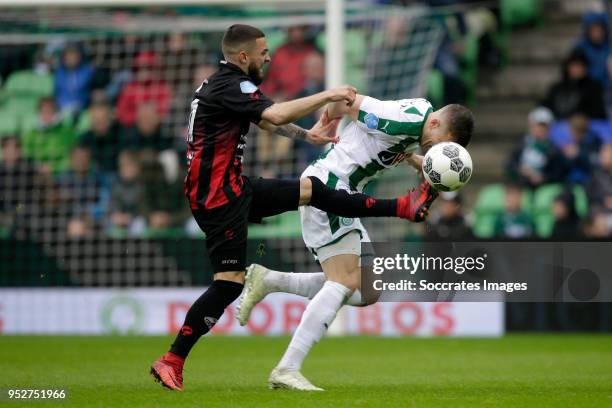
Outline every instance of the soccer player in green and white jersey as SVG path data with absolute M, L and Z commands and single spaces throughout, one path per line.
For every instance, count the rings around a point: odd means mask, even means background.
M 253 307 L 270 292 L 294 293 L 311 299 L 285 354 L 269 377 L 270 388 L 286 388 L 315 391 L 322 389 L 311 384 L 300 372 L 302 363 L 310 349 L 321 338 L 343 304 L 363 306 L 360 291 L 360 269 L 361 241 L 369 242 L 368 234 L 360 220 L 339 217 L 309 206 L 301 206 L 300 210 L 303 238 L 305 243 L 321 264 L 324 273 L 290 273 L 273 271 L 259 265 L 251 265 L 247 271 L 245 287 L 238 309 L 237 318 L 242 325 L 246 324 Z M 446 141 L 454 141 L 466 147 L 470 139 L 473 127 L 473 114 L 464 106 L 452 104 L 434 112 L 430 103 L 424 99 L 410 99 L 383 101 L 359 94 L 352 106 L 336 102 L 329 105 L 321 120 L 325 122 L 348 115 L 352 121 L 343 130 L 339 142 L 305 170 L 301 177 L 315 176 L 331 188 L 362 192 L 367 183 L 377 177 L 387 169 L 405 161 L 419 170 L 423 157 L 413 153 L 419 146 L 425 153 L 434 144 Z M 412 219 L 417 222 L 422 221 L 437 194 L 425 180 L 414 192 L 412 202 L 417 212 Z

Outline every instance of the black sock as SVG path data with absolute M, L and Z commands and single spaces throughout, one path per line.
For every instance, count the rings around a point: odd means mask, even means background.
M 338 216 L 351 218 L 362 217 L 397 217 L 397 199 L 376 199 L 361 193 L 355 193 L 351 194 L 343 190 L 336 190 L 326 186 L 318 178 L 310 176 L 312 184 L 312 193 L 309 205 Z
M 171 352 L 181 357 L 186 358 L 192 348 L 201 336 L 211 330 L 223 313 L 226 307 L 232 303 L 242 292 L 243 285 L 237 282 L 221 280 L 215 280 L 206 291 L 196 300 L 187 313 L 184 323 L 170 349 Z

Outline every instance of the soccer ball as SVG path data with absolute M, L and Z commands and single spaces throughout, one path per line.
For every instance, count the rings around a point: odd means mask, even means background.
M 423 174 L 431 186 L 440 191 L 454 191 L 459 189 L 469 181 L 472 173 L 472 160 L 470 155 L 466 149 L 457 143 L 451 142 L 443 142 L 435 145 L 428 151 L 423 160 L 422 167 Z

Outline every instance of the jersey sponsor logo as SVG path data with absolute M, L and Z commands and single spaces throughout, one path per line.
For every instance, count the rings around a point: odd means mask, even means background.
M 378 127 L 379 119 L 376 115 L 372 113 L 368 113 L 364 118 L 364 122 L 369 129 L 375 129 Z
M 240 86 L 241 92 L 247 94 L 251 94 L 257 91 L 257 86 L 250 81 L 241 81 Z

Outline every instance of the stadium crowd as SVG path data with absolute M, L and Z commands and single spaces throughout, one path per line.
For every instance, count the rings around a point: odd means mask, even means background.
M 610 54 L 608 17 L 605 12 L 590 11 L 584 15 L 582 36 L 576 42 L 561 65 L 560 79 L 549 87 L 547 94 L 542 97 L 541 106 L 534 109 L 527 118 L 528 125 L 526 135 L 518 141 L 507 163 L 507 174 L 510 181 L 516 184 L 506 187 L 506 199 L 507 213 L 500 221 L 496 234 L 501 237 L 522 238 L 534 236 L 533 222 L 528 211 L 520 205 L 521 188 L 531 191 L 537 190 L 550 183 L 561 183 L 565 188 L 554 197 L 552 209 L 554 217 L 552 238 L 569 241 L 586 237 L 593 238 L 607 238 L 612 236 L 612 124 L 609 120 L 612 107 L 610 96 L 612 72 L 612 58 Z M 582 193 L 586 193 L 588 209 L 582 207 L 578 202 Z
M 184 138 L 188 102 L 194 89 L 216 69 L 217 54 L 201 38 L 174 32 L 163 37 L 163 46 L 152 47 L 131 36 L 81 43 L 45 44 L 30 58 L 14 58 L 11 67 L 1 66 L 4 102 L 0 110 L 1 157 L 0 166 L 0 227 L 5 235 L 36 233 L 51 229 L 73 239 L 103 233 L 112 237 L 185 236 L 195 231 L 182 195 Z M 508 185 L 504 188 L 504 210 L 488 218 L 492 233 L 480 234 L 466 218 L 461 196 L 444 194 L 425 235 L 435 239 L 489 237 L 516 239 L 553 236 L 560 239 L 603 238 L 612 234 L 612 149 L 609 118 L 612 113 L 612 61 L 609 56 L 607 15 L 591 13 L 585 16 L 585 31 L 561 66 L 562 75 L 527 118 L 527 134 L 517 142 L 507 164 Z M 316 93 L 323 88 L 325 75 L 323 54 L 315 41 L 316 33 L 311 27 L 301 26 L 287 29 L 284 42 L 275 49 L 262 91 L 279 101 Z M 444 19 L 445 36 L 433 66 L 442 74 L 445 93 L 437 104 L 469 101 L 474 79 L 462 69 L 462 41 L 467 33 L 462 13 Z M 257 155 L 257 174 L 264 176 L 295 176 L 321 153 L 318 147 L 261 133 L 251 144 Z M 482 12 L 476 35 L 478 64 L 494 68 L 500 64 L 501 55 L 496 43 L 495 12 Z M 532 197 L 550 183 L 565 185 L 554 197 L 552 230 L 542 232 L 537 226 Z M 112 41 L 101 48 L 112 49 L 114 57 L 107 65 L 99 63 L 104 56 L 91 51 L 101 47 L 96 41 Z M 391 20 L 386 30 L 392 44 L 401 40 L 403 33 Z M 316 116 L 303 119 L 298 125 L 308 128 L 317 120 Z M 586 192 L 588 213 L 583 207 L 580 192 Z M 6 126 L 19 117 L 17 126 Z

